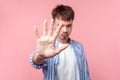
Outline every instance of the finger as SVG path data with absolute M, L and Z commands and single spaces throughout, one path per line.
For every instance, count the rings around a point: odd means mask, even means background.
M 55 20 L 51 19 L 49 30 L 48 35 L 51 36 L 53 32 L 54 26 L 54 21 Z
M 69 46 L 69 44 L 64 44 L 63 46 L 57 49 L 56 48 L 56 53 L 59 53 Z
M 43 35 L 41 38 L 40 36 L 40 41 L 43 42 L 45 41 L 45 37 Z
M 62 24 L 58 24 L 60 25 L 57 27 L 53 36 L 53 37 L 56 41 L 56 39 L 62 27 Z
M 46 36 L 47 34 L 47 20 L 44 20 L 43 32 L 43 36 Z
M 36 26 L 34 24 L 34 31 L 37 38 L 39 38 L 40 37 L 39 32 Z

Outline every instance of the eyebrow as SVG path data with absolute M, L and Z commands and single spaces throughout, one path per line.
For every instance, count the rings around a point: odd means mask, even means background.
M 66 25 L 62 24 L 62 26 L 71 26 L 73 24 L 71 23 Z M 56 23 L 56 26 L 59 26 L 59 23 Z
M 68 24 L 66 25 L 62 25 L 65 26 L 71 26 L 73 24 Z

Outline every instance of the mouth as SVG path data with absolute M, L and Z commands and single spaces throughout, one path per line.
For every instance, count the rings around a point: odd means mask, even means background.
M 66 37 L 68 37 L 68 34 L 61 34 L 61 36 L 65 38 Z

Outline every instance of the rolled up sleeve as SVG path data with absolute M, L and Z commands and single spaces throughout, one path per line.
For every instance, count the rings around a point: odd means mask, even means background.
M 30 63 L 34 68 L 39 69 L 43 68 L 47 66 L 47 59 L 44 60 L 41 64 L 37 64 L 33 63 L 33 59 L 32 58 L 34 53 L 35 55 L 35 53 L 38 49 L 36 47 L 36 50 L 35 48 L 33 52 L 30 56 L 30 60 L 29 58 Z

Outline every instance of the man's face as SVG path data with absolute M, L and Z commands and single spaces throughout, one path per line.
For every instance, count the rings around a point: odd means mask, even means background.
M 58 36 L 58 40 L 63 42 L 69 39 L 69 35 L 70 35 L 72 30 L 72 26 L 73 20 L 67 21 L 65 21 L 61 19 L 56 18 L 58 19 L 55 19 L 55 28 L 58 27 L 58 26 L 61 22 L 62 26 L 62 27 Z

